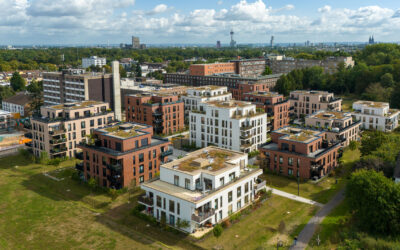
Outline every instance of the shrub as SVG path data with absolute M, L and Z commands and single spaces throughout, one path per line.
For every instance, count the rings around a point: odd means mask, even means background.
M 215 227 L 214 225 L 213 231 L 213 235 L 217 238 L 219 238 L 221 235 L 223 231 L 223 227 L 219 224 L 218 223 Z
M 157 222 L 155 218 L 146 214 L 142 213 L 141 210 L 142 212 L 145 208 L 145 206 L 141 204 L 139 204 L 133 208 L 132 213 L 133 215 L 150 223 L 153 225 L 157 225 Z
M 231 224 L 229 220 L 226 220 L 222 222 L 222 227 L 225 228 L 229 228 Z
M 231 223 L 235 222 L 239 220 L 241 216 L 241 212 L 236 212 L 238 213 L 232 214 L 229 216 L 229 219 Z

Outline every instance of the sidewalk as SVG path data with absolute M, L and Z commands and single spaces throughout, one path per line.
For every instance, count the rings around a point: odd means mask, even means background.
M 334 208 L 343 201 L 344 197 L 344 189 L 342 189 L 325 205 L 322 208 L 322 209 L 317 212 L 315 216 L 313 216 L 307 224 L 299 234 L 296 246 L 293 246 L 289 249 L 296 250 L 301 250 L 306 248 L 308 244 L 315 232 L 317 227 L 322 221 L 331 211 Z
M 289 193 L 276 189 L 266 186 L 266 190 L 272 190 L 272 193 L 276 195 L 284 197 L 300 202 L 317 206 L 321 207 L 325 206 L 324 205 L 315 201 L 299 196 Z

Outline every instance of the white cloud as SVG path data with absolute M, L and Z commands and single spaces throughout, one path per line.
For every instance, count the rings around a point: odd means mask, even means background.
M 267 40 L 267 34 L 274 34 L 277 41 L 321 40 L 338 41 L 337 39 L 356 40 L 365 40 L 366 34 L 373 34 L 377 37 L 386 35 L 388 39 L 395 39 L 400 40 L 400 9 L 395 10 L 378 6 L 365 6 L 357 9 L 335 8 L 327 5 L 316 9 L 319 13 L 313 18 L 306 16 L 289 14 L 285 12 L 295 9 L 293 5 L 287 5 L 280 8 L 271 8 L 262 0 L 241 0 L 230 6 L 219 10 L 211 9 L 195 9 L 187 13 L 182 12 L 164 4 L 157 5 L 149 11 L 141 10 L 132 10 L 131 6 L 134 6 L 135 0 L 0 0 L 0 33 L 9 34 L 8 39 L 28 39 L 40 41 L 44 43 L 55 40 L 65 42 L 90 42 L 97 43 L 107 41 L 111 34 L 115 43 L 123 42 L 131 33 L 142 37 L 142 41 L 153 43 L 164 42 L 212 42 L 217 39 L 224 40 L 229 40 L 229 31 L 233 27 L 237 42 L 258 42 Z M 0 40 L 0 43 L 9 42 Z

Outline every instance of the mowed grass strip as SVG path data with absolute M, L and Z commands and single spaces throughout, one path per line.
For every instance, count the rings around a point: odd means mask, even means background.
M 212 234 L 207 236 L 203 239 L 198 241 L 198 245 L 207 249 L 219 248 L 228 249 L 256 249 L 260 248 L 271 249 L 276 245 L 278 239 L 284 242 L 284 246 L 289 246 L 293 243 L 293 239 L 300 230 L 315 213 L 317 208 L 307 204 L 301 203 L 274 195 L 269 199 L 259 208 L 246 215 L 242 215 L 241 219 L 236 223 L 232 224 L 229 228 L 225 229 L 219 238 L 214 237 Z M 279 226 L 282 220 L 285 225 L 285 229 L 280 233 Z

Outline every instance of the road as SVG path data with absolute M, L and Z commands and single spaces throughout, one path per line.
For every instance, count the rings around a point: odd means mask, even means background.
M 284 197 L 290 199 L 300 202 L 304 203 L 321 207 L 324 207 L 324 205 L 315 201 L 299 196 L 289 193 L 276 189 L 266 186 L 267 190 L 272 190 L 272 193 L 276 195 Z

